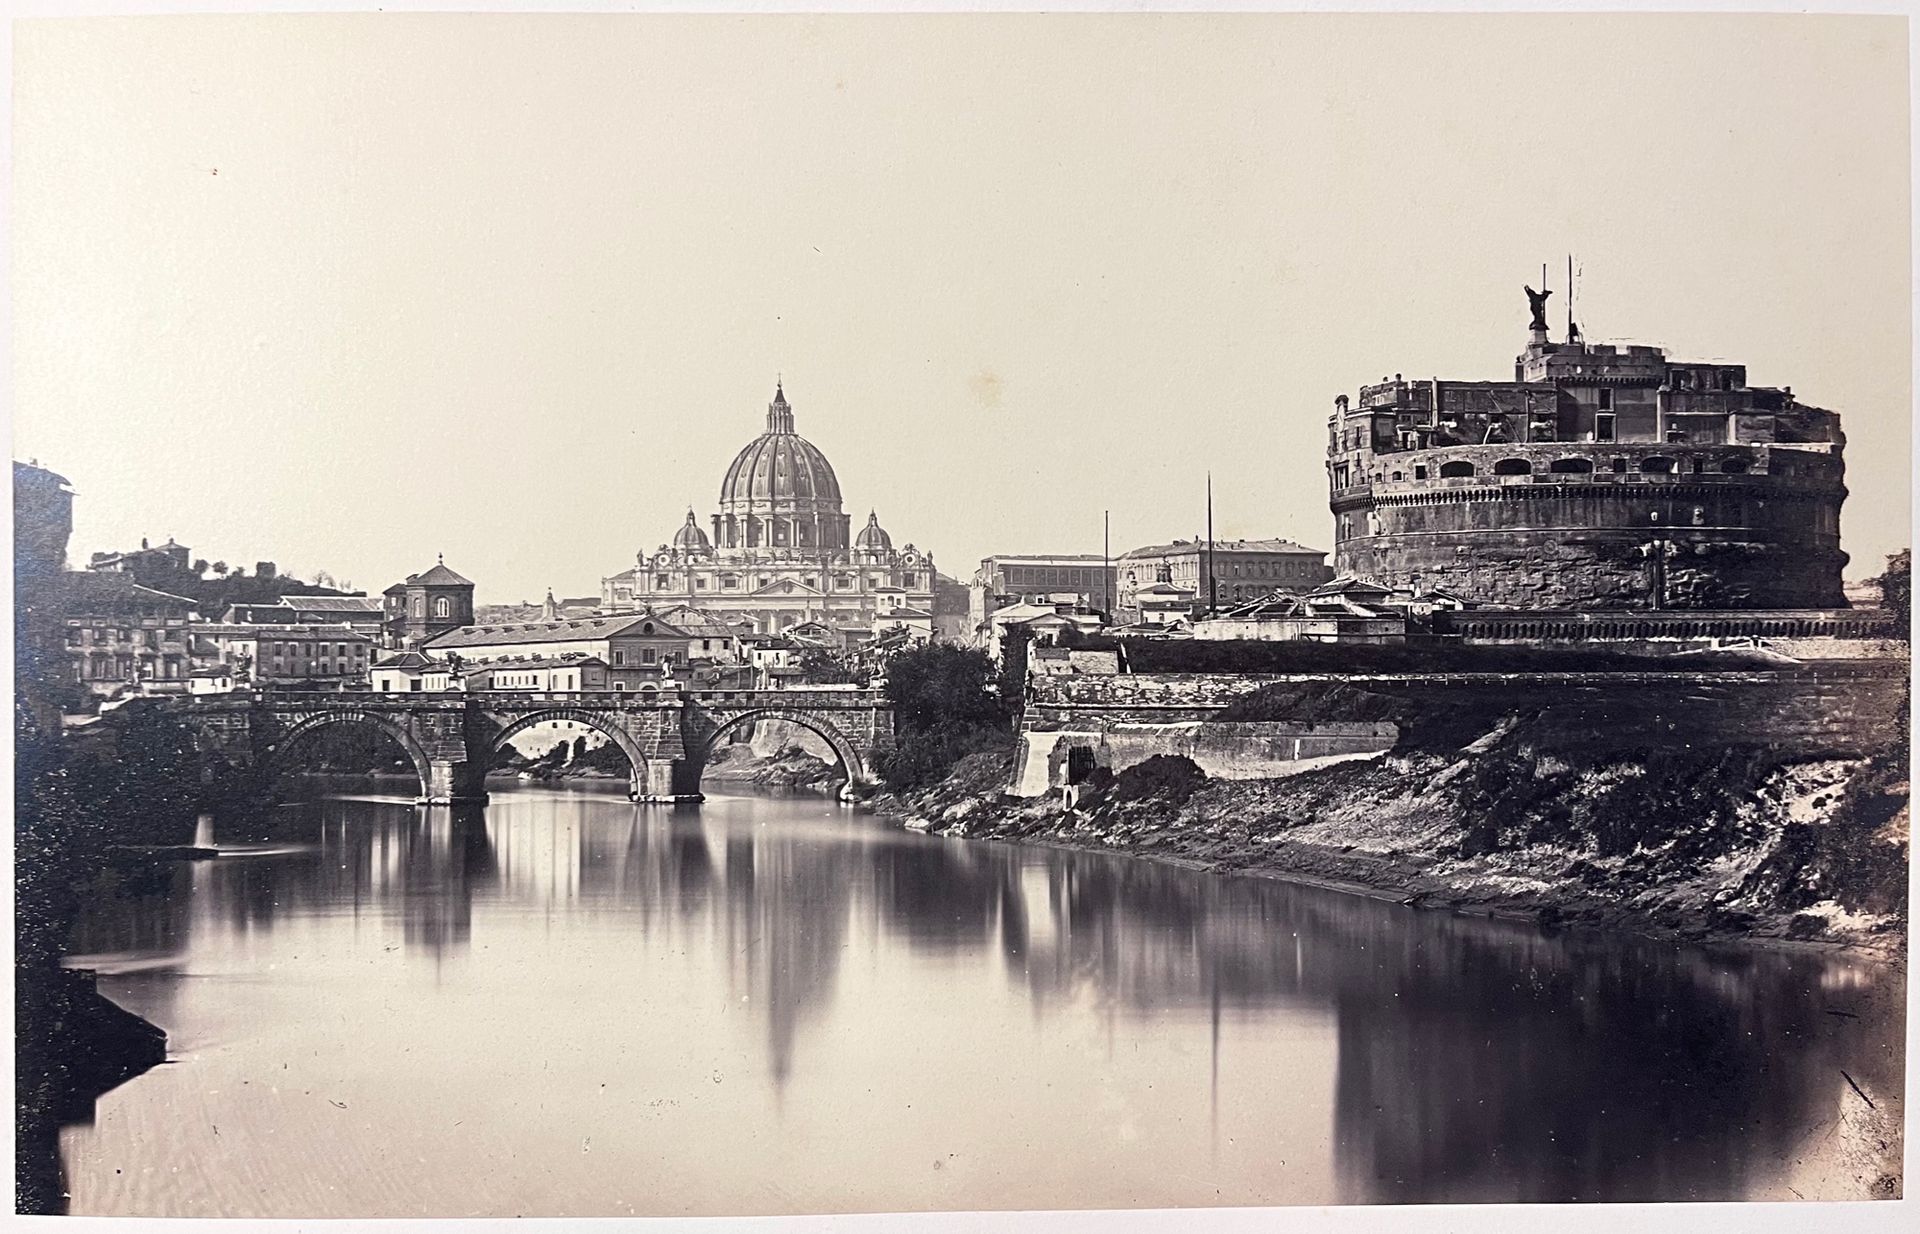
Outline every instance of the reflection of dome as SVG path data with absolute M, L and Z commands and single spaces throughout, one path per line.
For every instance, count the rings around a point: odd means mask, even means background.
M 748 513 L 800 511 L 839 514 L 842 496 L 833 469 L 821 451 L 794 431 L 794 416 L 781 388 L 777 386 L 774 401 L 768 406 L 768 431 L 742 449 L 726 472 L 720 492 L 721 512 L 743 515 Z
M 856 537 L 854 547 L 858 549 L 877 551 L 889 551 L 891 547 L 890 535 L 878 524 L 877 513 L 870 512 L 869 522 Z
M 698 526 L 694 512 L 689 510 L 684 524 L 675 534 L 672 541 L 673 549 L 685 553 L 709 553 L 712 547 L 708 537 Z

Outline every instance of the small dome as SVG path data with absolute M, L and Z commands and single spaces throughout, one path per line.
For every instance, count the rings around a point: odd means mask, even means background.
M 876 512 L 870 512 L 869 523 L 857 534 L 854 545 L 856 549 L 875 551 L 891 551 L 890 535 L 879 525 Z
M 706 553 L 711 551 L 711 543 L 705 532 L 698 526 L 694 512 L 690 509 L 683 524 L 673 537 L 672 548 L 684 553 Z

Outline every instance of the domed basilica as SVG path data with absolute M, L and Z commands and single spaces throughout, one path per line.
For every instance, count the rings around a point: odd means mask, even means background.
M 936 575 L 932 558 L 909 544 L 897 550 L 874 514 L 853 534 L 836 474 L 823 452 L 795 431 L 794 413 L 778 384 L 764 433 L 746 445 L 727 468 L 709 533 L 690 510 L 670 542 L 637 555 L 635 568 L 602 580 L 602 607 L 612 610 L 690 605 L 735 624 L 749 620 L 756 632 L 773 634 L 810 620 L 861 637 L 872 632 L 877 617 L 907 610 L 929 619 L 933 613 Z

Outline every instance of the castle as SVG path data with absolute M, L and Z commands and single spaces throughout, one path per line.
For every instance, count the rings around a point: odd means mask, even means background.
M 1759 609 L 1843 607 L 1839 518 L 1844 497 L 1843 435 L 1837 413 L 1800 403 L 1789 388 L 1749 387 L 1745 365 L 1672 362 L 1659 347 L 1588 344 L 1570 320 L 1566 341 L 1551 341 L 1543 312 L 1547 293 L 1529 290 L 1534 321 L 1511 382 L 1391 379 L 1361 388 L 1357 401 L 1339 395 L 1329 421 L 1328 470 L 1337 571 L 1495 606 L 1556 609 Z

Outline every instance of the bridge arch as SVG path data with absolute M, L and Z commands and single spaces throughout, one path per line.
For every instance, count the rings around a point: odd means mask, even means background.
M 696 750 L 689 749 L 689 760 L 691 765 L 690 788 L 696 792 L 710 756 L 725 735 L 744 724 L 759 720 L 778 720 L 791 722 L 809 730 L 827 742 L 839 760 L 849 784 L 864 783 L 868 777 L 868 772 L 858 752 L 845 734 L 832 722 L 802 711 L 773 706 L 742 711 L 720 721 L 712 731 L 706 734 Z
M 542 708 L 516 716 L 487 742 L 486 765 L 490 767 L 495 756 L 505 747 L 512 737 L 539 724 L 566 721 L 580 723 L 608 738 L 628 759 L 630 770 L 630 786 L 639 791 L 646 783 L 647 757 L 630 733 L 616 723 L 611 722 L 606 713 L 562 706 Z
M 269 747 L 267 763 L 269 770 L 277 774 L 285 769 L 287 754 L 300 740 L 322 728 L 339 724 L 359 724 L 374 728 L 388 736 L 402 748 L 414 766 L 420 785 L 422 799 L 428 795 L 431 783 L 430 756 L 406 728 L 377 713 L 356 709 L 320 711 L 306 716 L 289 725 Z

